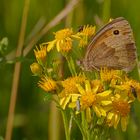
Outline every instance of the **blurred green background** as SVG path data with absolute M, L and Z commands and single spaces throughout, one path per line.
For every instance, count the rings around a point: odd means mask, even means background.
M 37 83 L 38 79 L 32 75 L 29 65 L 34 61 L 33 51 L 32 49 L 26 57 L 22 62 L 22 67 L 20 77 L 16 107 L 15 112 L 14 127 L 12 136 L 12 140 L 65 140 L 65 136 L 61 116 L 55 109 L 51 103 L 46 100 L 46 95 L 42 90 L 37 87 Z M 100 25 L 107 22 L 110 18 L 114 18 L 122 16 L 126 18 L 130 23 L 133 29 L 137 47 L 138 57 L 140 52 L 140 16 L 139 12 L 140 8 L 140 1 L 138 0 L 81 0 L 76 6 L 72 12 L 57 25 L 51 29 L 35 44 L 37 44 L 48 41 L 52 39 L 52 32 L 56 31 L 65 27 L 66 26 L 71 26 L 76 30 L 81 25 L 90 24 L 94 25 L 96 24 Z M 18 41 L 24 4 L 24 0 L 0 0 L 0 40 L 4 37 L 8 37 L 9 43 L 8 47 L 5 53 L 5 55 L 13 54 L 16 49 Z M 34 36 L 33 28 L 39 30 L 43 25 L 49 22 L 65 7 L 70 0 L 31 0 L 30 3 L 25 39 L 25 48 L 27 43 L 30 38 L 31 32 Z M 0 61 L 0 136 L 3 137 L 5 136 L 6 127 L 9 105 L 10 100 L 12 83 L 14 67 L 14 63 L 9 64 L 5 61 Z M 130 119 L 127 131 L 125 133 L 120 131 L 121 130 L 112 131 L 111 135 L 113 140 L 131 140 L 135 140 L 140 139 L 140 130 L 139 126 L 140 122 L 140 102 L 134 104 L 135 114 L 135 118 Z M 75 139 L 80 140 L 81 138 L 79 131 L 76 128 L 74 134 Z M 56 133 L 55 127 L 58 128 L 58 132 L 57 137 L 53 138 Z M 54 117 L 53 113 L 56 113 L 56 117 Z

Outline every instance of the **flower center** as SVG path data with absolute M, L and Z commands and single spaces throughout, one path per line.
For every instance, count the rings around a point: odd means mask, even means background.
M 83 107 L 84 108 L 91 107 L 96 100 L 96 99 L 95 95 L 91 92 L 88 92 L 84 94 L 81 98 L 81 100 L 80 100 Z
M 130 111 L 130 104 L 129 106 L 128 102 L 124 101 L 119 100 L 121 101 L 113 101 L 113 107 L 115 112 L 120 114 L 122 116 L 127 116 Z

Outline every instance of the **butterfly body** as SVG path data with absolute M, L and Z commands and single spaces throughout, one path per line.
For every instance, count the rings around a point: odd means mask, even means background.
M 128 21 L 121 17 L 119 17 L 110 22 L 99 31 L 91 40 L 87 48 L 85 56 L 82 62 L 84 69 L 85 70 L 91 71 L 92 70 L 100 70 L 100 69 L 105 67 L 113 69 L 121 69 L 127 72 L 131 71 L 134 67 L 136 62 L 136 50 L 135 43 L 132 30 Z

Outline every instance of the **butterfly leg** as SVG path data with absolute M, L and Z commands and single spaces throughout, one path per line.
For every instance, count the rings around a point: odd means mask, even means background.
M 99 68 L 95 67 L 97 66 L 92 65 L 91 67 L 97 71 L 99 71 Z

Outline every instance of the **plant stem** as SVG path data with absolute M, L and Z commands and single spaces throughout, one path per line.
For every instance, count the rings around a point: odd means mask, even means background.
M 62 117 L 63 119 L 65 132 L 66 138 L 66 140 L 70 140 L 70 135 L 69 131 L 68 122 L 66 114 L 64 110 L 61 110 Z
M 82 126 L 74 115 L 73 113 L 74 119 L 75 121 L 80 130 L 81 133 L 83 137 L 83 140 L 86 140 L 86 135 L 83 128 L 82 127 Z
M 48 131 L 49 133 L 49 139 L 52 140 L 60 140 L 60 126 L 61 128 L 60 121 L 60 111 L 59 113 L 58 109 L 56 105 L 56 102 L 52 101 L 50 106 L 49 121 Z M 56 95 L 55 97 L 54 97 L 56 101 L 57 99 Z M 55 136 L 54 134 L 55 131 Z
M 20 62 L 17 62 L 15 65 L 13 77 L 12 87 L 11 94 L 10 103 L 8 117 L 6 131 L 5 140 L 11 140 L 12 135 L 13 123 L 14 119 L 14 115 L 16 103 L 17 94 L 19 81 L 20 74 L 21 64 Z M 29 10 L 30 0 L 25 0 L 25 2 L 23 12 L 21 27 L 18 43 L 17 47 L 16 56 L 16 57 L 20 57 L 22 54 L 23 47 L 24 41 L 24 39 L 26 27 L 28 12 Z
M 72 75 L 72 76 L 76 76 L 77 74 L 75 69 L 75 65 L 73 61 L 72 57 L 69 57 L 65 56 L 66 60 L 67 60 L 69 69 Z

